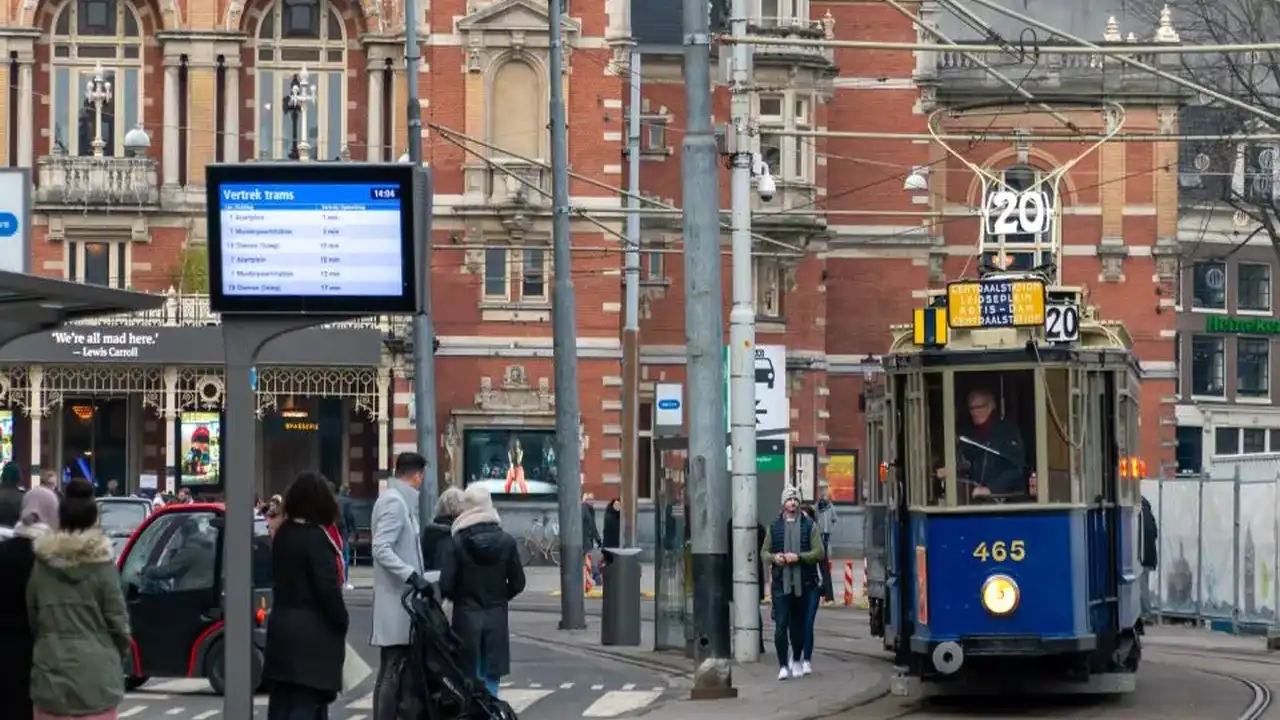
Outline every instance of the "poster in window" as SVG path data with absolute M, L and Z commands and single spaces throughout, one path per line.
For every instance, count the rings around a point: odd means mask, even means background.
M 0 410 L 0 468 L 13 461 L 14 457 L 13 430 L 14 432 L 14 415 L 12 410 Z
M 182 412 L 178 427 L 179 439 L 180 463 L 178 468 L 181 486 L 213 486 L 220 482 L 221 416 L 220 412 Z
M 557 466 L 554 430 L 541 430 L 486 428 L 464 431 L 464 465 L 465 485 L 483 484 L 494 496 L 519 497 L 554 496 L 558 493 Z
M 857 461 L 857 450 L 839 451 L 832 450 L 829 454 L 828 462 L 826 468 L 826 477 L 830 492 L 830 497 L 833 502 L 850 503 L 858 502 L 856 477 Z

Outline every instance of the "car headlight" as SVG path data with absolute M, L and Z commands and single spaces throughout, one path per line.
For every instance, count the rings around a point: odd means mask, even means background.
M 981 592 L 982 603 L 986 610 L 994 615 L 1002 616 L 1010 614 L 1017 608 L 1020 594 L 1016 583 L 1010 576 L 997 574 L 990 577 L 984 582 Z

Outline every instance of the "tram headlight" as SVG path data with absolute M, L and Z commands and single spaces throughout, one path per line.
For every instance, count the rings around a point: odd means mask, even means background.
M 1010 576 L 997 574 L 989 577 L 983 584 L 981 591 L 981 598 L 984 608 L 993 615 L 1002 616 L 1010 614 L 1017 608 L 1020 597 L 1020 591 L 1015 581 Z

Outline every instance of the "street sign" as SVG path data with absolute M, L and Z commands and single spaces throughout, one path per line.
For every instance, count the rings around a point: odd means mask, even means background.
M 656 437 L 677 437 L 683 435 L 684 429 L 683 386 L 678 383 L 655 383 L 654 433 Z
M 790 421 L 789 406 L 786 389 L 786 347 L 778 345 L 766 345 L 754 347 L 755 407 L 757 438 L 786 437 L 790 431 Z M 726 403 L 726 420 L 731 422 L 732 410 L 729 389 L 730 367 L 727 347 L 725 353 Z
M 25 273 L 30 271 L 30 260 L 32 183 L 30 170 L 26 168 L 8 167 L 0 169 L 0 270 Z
M 947 318 L 951 328 L 993 328 L 1043 326 L 1045 322 L 1045 288 L 1042 280 L 1005 278 L 974 281 L 962 281 L 950 283 L 947 288 L 948 306 Z

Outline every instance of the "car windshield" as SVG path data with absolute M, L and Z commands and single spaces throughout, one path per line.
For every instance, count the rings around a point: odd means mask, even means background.
M 99 521 L 103 531 L 112 536 L 128 536 L 146 519 L 150 511 L 150 503 L 122 502 L 99 502 Z

